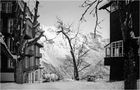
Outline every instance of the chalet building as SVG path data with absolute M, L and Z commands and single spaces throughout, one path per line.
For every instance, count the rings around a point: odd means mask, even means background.
M 24 65 L 23 70 L 24 74 L 23 75 L 23 82 L 25 83 L 29 83 L 42 82 L 42 69 L 40 63 L 40 59 L 42 56 L 42 54 L 40 52 L 40 48 L 43 47 L 40 43 L 36 42 L 38 43 L 35 43 L 35 45 L 33 45 L 27 48 L 26 51 L 26 55 L 23 61 L 23 67 Z
M 124 48 L 124 44 L 122 35 L 120 19 L 119 15 L 119 11 L 117 3 L 117 1 L 113 0 L 101 7 L 100 9 L 106 9 L 110 14 L 110 42 L 109 44 L 105 46 L 105 53 L 106 55 L 104 59 L 105 59 L 104 64 L 108 66 L 110 66 L 110 81 L 123 80 L 124 78 Z M 137 1 L 128 2 L 131 0 L 125 0 L 124 3 L 127 3 L 127 7 L 126 5 L 125 9 L 130 9 L 131 15 L 132 19 L 131 17 L 132 23 L 129 25 L 132 25 L 132 29 L 136 37 L 140 37 L 139 24 L 139 4 L 140 2 L 136 0 Z M 139 78 L 139 66 L 140 54 L 138 54 L 139 45 L 138 44 L 138 39 L 133 39 L 132 42 L 134 44 L 132 44 L 135 48 L 136 53 L 135 54 L 135 68 L 134 66 L 135 71 L 137 74 L 137 78 Z
M 34 15 L 33 14 L 30 10 L 29 8 L 23 0 L 1 0 L 0 5 L 0 10 L 1 14 L 0 21 L 0 71 L 1 69 L 0 74 L 1 78 L 0 79 L 1 82 L 9 82 L 26 83 L 30 83 L 41 82 L 42 78 L 42 68 L 40 68 L 40 59 L 42 56 L 42 54 L 40 52 L 40 48 L 44 46 L 38 42 L 37 42 L 30 46 L 25 48 L 24 57 L 22 60 L 18 61 L 19 62 L 17 66 L 17 60 L 13 59 L 16 57 L 17 58 L 19 53 L 20 47 L 19 43 L 22 43 L 23 41 L 27 41 L 32 39 L 36 37 L 37 36 L 35 32 L 36 31 L 40 28 L 36 27 L 38 28 L 33 28 Z

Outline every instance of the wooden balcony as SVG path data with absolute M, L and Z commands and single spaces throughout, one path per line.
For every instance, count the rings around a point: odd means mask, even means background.
M 117 41 L 116 41 L 109 44 L 105 46 L 105 54 L 106 56 L 104 57 L 123 57 L 123 41 L 121 40 Z
M 24 70 L 25 72 L 35 70 L 40 69 L 41 65 L 33 65 L 35 66 L 30 66 L 27 68 L 23 68 L 23 72 Z
M 104 60 L 104 65 L 108 65 L 109 66 L 114 65 L 118 65 L 124 63 L 124 57 L 105 57 Z
M 25 56 L 29 56 L 30 57 L 34 55 L 34 54 L 33 50 L 26 50 L 25 52 Z
M 111 65 L 115 63 L 116 64 L 123 63 L 124 59 L 123 54 L 123 42 L 121 39 L 120 41 L 116 41 L 109 44 L 105 46 L 105 55 L 106 55 L 104 59 L 105 59 L 104 64 L 107 65 Z
M 36 57 L 35 55 L 36 58 L 41 58 L 42 56 L 42 54 L 40 53 L 36 53 Z
M 35 70 L 39 69 L 41 65 L 39 64 L 40 65 L 35 65 L 34 68 Z

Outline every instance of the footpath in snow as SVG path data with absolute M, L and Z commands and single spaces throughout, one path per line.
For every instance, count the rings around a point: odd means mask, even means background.
M 123 86 L 123 82 L 93 82 L 77 81 L 62 81 L 58 82 L 49 82 L 43 83 L 27 84 L 23 84 L 7 83 L 1 83 L 1 90 L 123 90 L 124 84 Z

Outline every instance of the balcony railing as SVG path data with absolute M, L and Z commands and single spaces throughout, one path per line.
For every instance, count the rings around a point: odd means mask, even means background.
M 36 53 L 36 57 L 35 55 L 36 58 L 41 58 L 42 56 L 42 54 L 40 53 Z
M 106 46 L 105 47 L 106 58 L 107 57 L 123 57 L 123 41 L 121 39 L 120 41 L 116 41 L 111 43 Z
M 26 56 L 33 56 L 34 54 L 33 50 L 26 50 L 25 53 Z

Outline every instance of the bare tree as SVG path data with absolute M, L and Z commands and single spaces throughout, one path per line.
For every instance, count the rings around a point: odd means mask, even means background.
M 13 42 L 17 43 L 15 45 L 15 47 L 17 47 L 16 51 L 16 55 L 17 57 L 13 59 L 15 59 L 14 63 L 15 71 L 15 79 L 17 83 L 23 83 L 22 77 L 23 73 L 22 66 L 22 60 L 23 60 L 25 56 L 25 52 L 27 48 L 35 44 L 43 35 L 44 31 L 42 31 L 39 27 L 40 24 L 38 23 L 37 19 L 39 16 L 37 15 L 38 11 L 38 6 L 39 2 L 37 1 L 36 0 L 35 12 L 33 16 L 34 18 L 33 22 L 32 31 L 33 38 L 26 40 L 28 39 L 23 39 L 25 38 L 26 26 L 26 11 L 27 5 L 28 4 L 24 3 L 24 9 L 22 21 L 19 17 L 19 15 L 22 13 L 17 13 L 17 18 L 16 18 L 14 26 L 13 26 L 15 30 L 14 40 L 16 40 Z M 20 30 L 18 30 L 18 27 L 20 23 Z
M 84 58 L 89 54 L 87 53 L 91 50 L 89 48 L 88 50 L 85 46 L 88 42 L 87 43 L 87 39 L 85 35 L 84 38 L 85 40 L 81 43 L 83 44 L 79 45 L 77 50 L 78 50 L 77 58 L 77 62 L 78 72 L 80 72 L 85 69 L 89 67 L 91 64 L 90 64 L 87 62 L 86 62 Z
M 66 38 L 69 44 L 71 56 L 72 56 L 73 63 L 74 69 L 74 78 L 75 80 L 79 80 L 79 76 L 78 71 L 76 64 L 76 60 L 73 48 L 72 43 L 72 38 L 70 38 L 69 34 L 68 36 L 69 32 L 73 31 L 70 29 L 70 24 L 67 28 L 66 26 L 63 22 L 62 20 L 58 19 L 58 21 L 57 21 L 59 25 L 58 24 L 58 28 L 61 30 L 56 33 L 62 33 Z
M 79 43 L 77 43 L 78 37 L 76 37 L 80 34 L 78 29 L 78 32 L 73 36 L 75 37 L 71 37 L 70 34 L 72 32 L 71 25 L 67 26 L 64 24 L 62 20 L 58 19 L 58 25 L 59 23 L 58 28 L 61 30 L 57 32 L 60 33 L 62 33 L 65 37 L 67 40 L 69 44 L 70 49 L 70 53 L 72 57 L 72 59 L 68 58 L 66 62 L 70 64 L 64 66 L 69 67 L 73 67 L 74 69 L 74 73 L 73 71 L 74 75 L 74 79 L 77 80 L 79 80 L 79 72 L 80 72 L 90 66 L 90 64 L 83 60 L 85 59 L 82 57 L 85 57 L 89 51 L 89 49 L 88 51 L 85 47 L 85 45 L 87 42 L 86 38 L 84 42 L 83 40 L 83 43 L 77 46 L 75 46 Z

